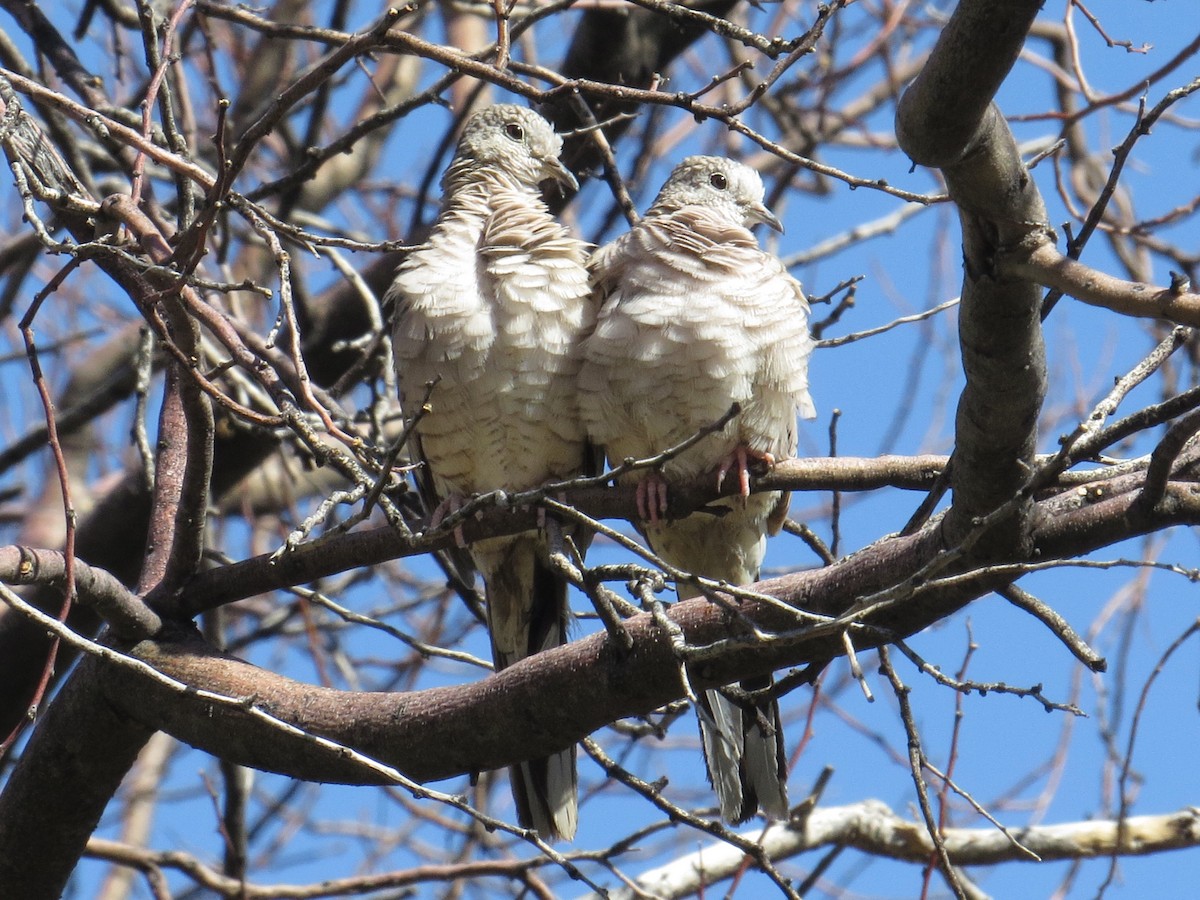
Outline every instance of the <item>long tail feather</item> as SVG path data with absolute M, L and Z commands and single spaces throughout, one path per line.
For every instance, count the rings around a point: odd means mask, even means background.
M 722 818 L 735 825 L 747 820 L 760 808 L 769 818 L 786 819 L 789 811 L 786 787 L 787 765 L 778 704 L 767 692 L 774 680 L 770 676 L 741 682 L 741 688 L 760 697 L 746 710 L 714 689 L 700 695 L 699 723 L 707 773 L 719 801 Z M 723 519 L 696 515 L 645 531 L 648 540 L 659 555 L 682 569 L 737 584 L 755 582 L 765 547 L 766 518 L 776 499 L 759 494 L 761 509 L 751 508 L 756 501 L 734 505 Z M 699 590 L 685 582 L 678 585 L 680 600 L 699 595 Z
M 708 690 L 700 698 L 703 709 L 698 716 L 707 772 L 719 802 L 722 818 L 735 825 L 750 819 L 760 807 L 769 818 L 786 819 L 789 811 L 786 787 L 786 759 L 777 701 L 773 699 L 757 702 L 753 712 L 746 711 L 715 690 Z M 753 686 L 743 681 L 742 687 L 748 690 L 769 686 L 769 682 Z
M 542 560 L 535 537 L 523 534 L 509 543 L 503 561 L 486 573 L 488 613 L 494 660 L 499 670 L 530 655 L 565 643 L 567 636 L 567 583 Z M 575 748 L 571 747 L 553 755 L 524 762 L 510 768 L 510 779 L 519 822 L 523 827 L 534 828 L 545 840 L 572 839 L 577 827 L 577 781 Z

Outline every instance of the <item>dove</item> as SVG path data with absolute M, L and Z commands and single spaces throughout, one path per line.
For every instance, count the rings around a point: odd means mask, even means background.
M 548 179 L 573 189 L 577 182 L 559 159 L 563 143 L 547 121 L 527 108 L 504 104 L 485 108 L 465 122 L 453 159 L 443 176 L 441 211 L 426 243 L 410 253 L 398 269 L 388 294 L 394 303 L 393 348 L 403 410 L 414 423 L 416 451 L 422 462 L 423 489 L 438 503 L 434 524 L 472 495 L 494 490 L 520 491 L 580 474 L 588 455 L 576 394 L 580 341 L 595 319 L 585 261 L 589 247 L 553 218 L 538 189 Z M 469 546 L 470 558 L 484 579 L 488 626 L 496 670 L 567 641 L 567 582 L 550 567 L 546 532 L 540 529 L 509 536 L 480 540 Z M 548 840 L 573 838 L 577 824 L 577 782 L 574 746 L 550 757 L 524 762 L 510 769 L 519 822 Z M 512 723 L 514 727 L 536 729 L 536 721 Z
M 660 470 L 635 469 L 620 479 L 637 485 L 638 526 L 654 553 L 680 570 L 737 586 L 758 580 L 768 534 L 777 533 L 786 518 L 789 496 L 783 492 L 749 493 L 749 470 L 796 454 L 798 417 L 815 417 L 806 374 L 813 344 L 808 328 L 809 307 L 800 285 L 777 258 L 761 249 L 750 228 L 758 222 L 782 231 L 779 219 L 764 206 L 764 188 L 758 173 L 741 163 L 720 157 L 690 156 L 675 168 L 646 214 L 630 231 L 594 253 L 590 266 L 599 309 L 594 332 L 584 340 L 579 384 L 581 413 L 593 441 L 604 448 L 611 465 L 655 456 L 720 421 L 736 402 L 741 411 L 724 426 L 663 463 Z M 743 707 L 712 689 L 701 694 L 699 717 L 706 764 L 724 819 L 739 824 L 761 808 L 771 818 L 787 818 L 786 761 L 777 703 L 771 698 Z M 718 488 L 727 477 L 737 477 L 738 495 L 717 500 L 722 516 L 701 510 L 678 520 L 667 520 L 667 484 L 712 476 Z M 676 588 L 681 599 L 701 594 L 696 584 L 680 581 Z M 741 683 L 744 689 L 769 688 L 770 678 Z

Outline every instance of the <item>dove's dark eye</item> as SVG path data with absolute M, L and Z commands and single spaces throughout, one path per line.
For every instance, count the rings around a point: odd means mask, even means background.
M 722 173 L 713 173 L 710 177 L 709 181 L 712 187 L 720 191 L 726 190 L 728 186 L 727 178 Z
M 525 134 L 523 127 L 520 124 L 514 123 L 508 123 L 505 127 L 505 132 L 508 137 L 515 141 L 523 141 Z

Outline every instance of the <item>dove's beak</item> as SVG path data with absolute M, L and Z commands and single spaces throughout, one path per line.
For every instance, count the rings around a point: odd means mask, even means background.
M 764 224 L 776 231 L 780 233 L 784 233 L 784 228 L 782 223 L 777 216 L 768 209 L 762 203 L 752 203 L 746 209 L 746 216 L 751 224 L 758 223 Z
M 566 189 L 577 191 L 579 186 L 575 177 L 557 157 L 553 157 L 543 160 L 543 170 L 545 179 L 551 179 Z

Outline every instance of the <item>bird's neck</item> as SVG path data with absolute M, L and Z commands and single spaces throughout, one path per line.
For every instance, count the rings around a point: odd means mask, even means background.
M 442 180 L 444 202 L 447 208 L 461 207 L 465 208 L 486 207 L 488 199 L 499 193 L 520 194 L 536 202 L 542 202 L 539 188 L 524 183 L 498 168 L 480 165 L 477 161 L 469 159 L 455 159 L 447 169 Z

